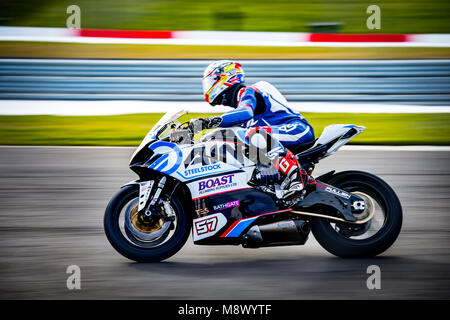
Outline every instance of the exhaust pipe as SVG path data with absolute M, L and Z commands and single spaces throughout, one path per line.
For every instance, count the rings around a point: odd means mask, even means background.
M 276 222 L 262 225 L 256 225 L 250 228 L 248 232 L 243 237 L 243 247 L 248 248 L 253 248 L 274 246 L 297 245 L 301 245 L 305 243 L 311 230 L 309 222 L 302 220 L 284 220 Z

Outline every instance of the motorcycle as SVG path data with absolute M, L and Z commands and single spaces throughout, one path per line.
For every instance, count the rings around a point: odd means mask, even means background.
M 192 229 L 193 243 L 199 245 L 241 245 L 246 248 L 305 244 L 311 232 L 322 247 L 336 256 L 351 258 L 373 257 L 382 253 L 393 244 L 400 232 L 402 223 L 402 209 L 399 199 L 391 187 L 377 176 L 361 171 L 328 172 L 318 177 L 304 188 L 294 200 L 284 200 L 282 189 L 276 173 L 270 171 L 262 160 L 274 158 L 264 147 L 266 137 L 259 131 L 248 137 L 248 130 L 241 127 L 213 130 L 196 140 L 197 133 L 191 122 L 180 123 L 178 119 L 187 112 L 181 110 L 173 113 L 167 112 L 149 132 L 132 156 L 129 166 L 140 178 L 124 185 L 110 201 L 104 214 L 104 229 L 109 242 L 121 255 L 138 262 L 155 262 L 165 260 L 178 252 L 186 242 Z M 320 160 L 333 154 L 342 146 L 366 129 L 362 126 L 334 124 L 326 127 L 320 137 L 311 144 L 292 149 L 299 163 L 311 172 Z

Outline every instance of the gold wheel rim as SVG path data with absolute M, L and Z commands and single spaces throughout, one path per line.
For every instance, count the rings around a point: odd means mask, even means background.
M 136 205 L 131 209 L 130 216 L 130 221 L 133 226 L 139 231 L 145 233 L 151 233 L 157 231 L 161 229 L 164 223 L 162 219 L 160 219 L 155 222 L 143 222 L 139 219 L 138 214 L 138 205 Z

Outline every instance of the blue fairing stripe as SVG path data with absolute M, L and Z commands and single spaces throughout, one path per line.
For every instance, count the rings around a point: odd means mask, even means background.
M 266 213 L 253 217 L 240 220 L 238 220 L 231 225 L 221 236 L 222 237 L 239 237 L 242 232 L 249 226 L 258 218 L 265 215 L 266 215 L 293 210 L 290 208 L 286 209 L 285 209 L 273 212 Z
M 239 237 L 239 235 L 258 217 L 254 217 L 247 220 L 242 220 L 225 236 L 228 237 Z

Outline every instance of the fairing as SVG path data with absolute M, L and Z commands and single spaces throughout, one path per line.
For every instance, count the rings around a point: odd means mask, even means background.
M 281 203 L 273 195 L 260 191 L 249 184 L 256 164 L 251 161 L 243 146 L 247 145 L 246 130 L 241 128 L 218 129 L 206 135 L 196 144 L 176 144 L 170 142 L 166 139 L 160 140 L 162 132 L 166 129 L 167 125 L 179 118 L 184 113 L 178 112 L 174 114 L 167 114 L 149 133 L 134 154 L 130 162 L 130 166 L 140 177 L 140 185 L 148 177 L 172 177 L 168 185 L 173 186 L 177 183 L 183 184 L 193 202 L 193 235 L 195 244 L 240 244 L 242 234 L 254 225 L 263 222 L 275 222 L 282 217 L 287 218 L 291 208 L 282 207 Z M 339 125 L 326 128 L 321 136 L 313 147 L 305 151 L 313 154 L 319 149 L 316 158 L 322 158 L 332 153 L 354 136 L 362 131 L 363 127 L 344 125 Z M 333 204 L 329 191 L 327 196 Z M 334 206 L 338 208 L 338 199 Z M 344 212 L 347 219 L 349 212 Z

